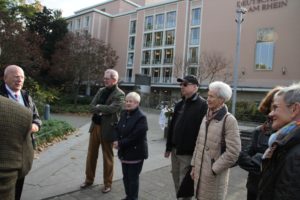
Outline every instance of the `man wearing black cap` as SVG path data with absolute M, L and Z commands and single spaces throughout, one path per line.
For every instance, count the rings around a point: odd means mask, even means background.
M 207 111 L 207 105 L 206 101 L 197 93 L 199 84 L 197 78 L 192 75 L 187 75 L 183 79 L 179 78 L 176 81 L 180 83 L 182 99 L 175 105 L 174 112 L 170 125 L 167 138 L 165 157 L 167 158 L 171 155 L 172 170 L 172 174 L 176 192 L 177 192 L 182 181 L 187 171 L 191 161 L 193 153 L 201 122 Z M 183 199 L 192 199 L 190 197 Z

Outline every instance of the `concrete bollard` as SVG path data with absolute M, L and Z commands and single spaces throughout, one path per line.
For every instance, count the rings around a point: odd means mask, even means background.
M 45 104 L 44 109 L 44 120 L 49 120 L 50 118 L 50 105 L 49 104 Z

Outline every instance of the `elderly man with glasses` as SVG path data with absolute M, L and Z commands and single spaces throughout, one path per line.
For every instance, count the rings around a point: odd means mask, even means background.
M 103 80 L 105 87 L 99 89 L 92 101 L 90 105 L 91 106 L 90 110 L 93 115 L 92 120 L 91 126 L 89 131 L 90 135 L 88 151 L 86 163 L 86 176 L 85 181 L 81 184 L 80 188 L 86 188 L 92 185 L 94 181 L 95 173 L 97 164 L 98 154 L 100 143 L 102 148 L 103 162 L 103 170 L 104 186 L 101 191 L 104 193 L 110 192 L 112 183 L 113 175 L 114 160 L 113 156 L 113 141 L 115 140 L 116 136 L 113 134 L 115 125 L 117 124 L 124 101 L 125 95 L 123 91 L 117 86 L 119 75 L 118 77 L 118 72 L 112 69 L 109 69 L 105 71 Z
M 199 85 L 198 81 L 196 77 L 192 75 L 188 75 L 181 79 L 182 78 L 176 79 L 180 84 L 182 98 L 175 106 L 174 111 L 168 132 L 166 146 L 165 156 L 167 159 L 171 155 L 172 170 L 171 171 L 172 174 L 176 192 L 178 191 L 182 181 L 184 177 L 187 172 L 190 165 L 195 145 L 201 122 L 207 111 L 207 105 L 206 101 L 197 93 Z M 192 195 L 188 195 L 183 199 L 191 199 Z

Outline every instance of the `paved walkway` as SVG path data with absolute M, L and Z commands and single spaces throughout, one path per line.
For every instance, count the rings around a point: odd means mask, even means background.
M 98 164 L 94 186 L 88 189 L 80 190 L 79 185 L 84 181 L 85 175 L 85 165 L 89 136 L 88 132 L 90 116 L 84 116 L 77 122 L 78 118 L 74 119 L 74 115 L 68 116 L 63 116 L 51 116 L 54 118 L 67 121 L 75 127 L 79 127 L 82 120 L 86 122 L 78 130 L 66 140 L 53 145 L 39 155 L 39 159 L 34 160 L 33 167 L 28 176 L 26 176 L 22 200 L 58 199 L 61 200 L 82 200 L 103 199 L 118 200 L 124 197 L 124 190 L 122 180 L 121 164 L 115 155 L 115 171 L 113 187 L 112 191 L 107 194 L 102 194 L 100 190 L 102 186 L 102 159 L 98 158 Z M 139 196 L 141 200 L 167 200 L 176 199 L 170 171 L 170 160 L 163 157 L 165 146 L 165 142 L 162 131 L 158 125 L 158 113 L 154 113 L 146 110 L 147 114 L 149 126 L 148 136 L 149 150 L 149 158 L 145 161 L 141 177 L 140 193 Z M 246 199 L 245 183 L 246 179 L 246 172 L 235 166 L 231 171 L 230 184 L 227 200 L 239 200 Z

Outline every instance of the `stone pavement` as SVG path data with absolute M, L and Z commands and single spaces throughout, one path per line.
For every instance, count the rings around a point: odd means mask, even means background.
M 116 155 L 115 157 L 115 171 L 113 187 L 111 192 L 103 195 L 100 190 L 102 186 L 102 159 L 98 158 L 98 165 L 94 185 L 90 188 L 83 190 L 79 190 L 79 185 L 84 181 L 85 175 L 85 165 L 89 136 L 88 132 L 90 117 L 79 116 L 80 122 L 75 116 L 52 116 L 57 119 L 65 120 L 75 127 L 79 127 L 76 132 L 65 140 L 50 147 L 40 154 L 38 159 L 34 160 L 33 168 L 27 176 L 26 176 L 22 200 L 57 199 L 62 200 L 81 200 L 104 199 L 117 200 L 125 197 L 122 179 L 121 165 Z M 141 200 L 167 200 L 176 199 L 170 171 L 170 159 L 165 159 L 163 156 L 165 148 L 165 141 L 163 137 L 163 132 L 158 125 L 158 119 L 159 113 L 144 109 L 147 115 L 149 126 L 148 136 L 149 152 L 149 158 L 144 162 L 144 166 L 141 175 L 140 191 L 139 196 Z M 228 195 L 227 200 L 239 200 L 246 199 L 245 180 L 246 182 L 246 172 L 237 167 L 231 169 Z M 103 155 L 100 151 L 99 156 Z

